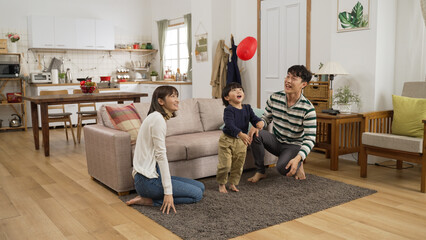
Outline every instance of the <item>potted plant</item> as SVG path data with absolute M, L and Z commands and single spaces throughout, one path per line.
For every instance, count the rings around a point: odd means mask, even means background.
M 152 81 L 156 81 L 157 75 L 158 77 L 158 72 L 156 71 L 152 71 L 150 75 L 151 75 L 151 79 Z
M 333 104 L 337 105 L 337 109 L 342 113 L 347 113 L 351 112 L 352 106 L 354 104 L 356 104 L 358 108 L 360 104 L 360 99 L 358 94 L 353 93 L 349 87 L 350 86 L 345 86 L 336 90 L 336 91 L 333 95 Z

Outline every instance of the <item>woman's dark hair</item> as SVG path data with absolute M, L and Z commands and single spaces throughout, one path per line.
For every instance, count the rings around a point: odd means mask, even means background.
M 163 116 L 163 117 L 167 116 L 167 114 L 163 108 L 158 102 L 159 98 L 165 101 L 166 97 L 174 94 L 179 95 L 178 91 L 175 87 L 171 86 L 160 86 L 155 89 L 153 93 L 150 108 L 148 112 L 148 115 L 155 111 L 160 112 Z M 175 112 L 173 112 L 172 117 L 176 117 Z
M 300 77 L 301 77 L 302 81 L 302 82 L 306 82 L 309 83 L 312 77 L 312 73 L 308 70 L 307 70 L 305 66 L 301 65 L 294 65 L 288 69 L 287 73 L 290 73 L 295 76 Z
M 225 86 L 225 87 L 222 91 L 222 100 L 224 105 L 227 106 L 229 105 L 229 102 L 224 98 L 228 96 L 230 91 L 233 89 L 237 88 L 241 88 L 243 91 L 244 93 L 244 90 L 241 84 L 236 82 L 232 82 Z

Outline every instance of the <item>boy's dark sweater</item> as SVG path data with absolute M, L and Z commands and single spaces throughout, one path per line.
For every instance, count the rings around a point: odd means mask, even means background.
M 238 109 L 232 106 L 233 105 L 228 105 L 224 110 L 224 121 L 225 125 L 223 131 L 225 134 L 233 137 L 237 137 L 240 131 L 246 134 L 248 133 L 249 122 L 255 127 L 257 122 L 262 120 L 256 116 L 249 104 L 243 104 L 242 109 Z

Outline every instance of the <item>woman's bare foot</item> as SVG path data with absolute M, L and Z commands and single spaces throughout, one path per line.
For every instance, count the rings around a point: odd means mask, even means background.
M 302 180 L 306 179 L 306 177 L 303 166 L 303 162 L 300 167 L 294 176 L 296 178 L 294 179 Z
M 239 191 L 234 184 L 230 184 L 229 188 L 230 190 L 235 192 L 239 192 Z
M 219 192 L 222 193 L 228 193 L 226 189 L 226 188 L 225 184 L 219 184 Z
M 249 182 L 255 183 L 261 180 L 262 179 L 266 178 L 266 174 L 261 174 L 263 173 L 256 172 L 254 176 L 248 179 Z
M 126 204 L 130 206 L 131 205 L 135 204 L 140 205 L 147 205 L 152 206 L 153 204 L 153 203 L 152 199 L 148 198 L 145 198 L 140 196 L 136 196 L 136 197 L 126 202 Z

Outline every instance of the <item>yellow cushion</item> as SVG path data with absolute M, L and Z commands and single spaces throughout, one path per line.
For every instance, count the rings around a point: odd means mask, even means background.
M 424 125 L 422 122 L 422 120 L 426 119 L 426 99 L 405 97 L 401 96 L 392 95 L 394 112 L 393 120 L 392 125 L 392 133 L 394 134 L 415 137 L 422 138 L 424 131 Z

